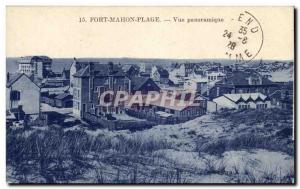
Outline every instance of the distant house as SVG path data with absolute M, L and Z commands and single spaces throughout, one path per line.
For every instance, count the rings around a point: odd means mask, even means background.
M 55 99 L 55 106 L 61 108 L 68 108 L 73 107 L 73 96 L 68 93 L 63 93 L 56 95 L 54 99 Z
M 41 95 L 41 102 L 44 103 L 45 103 L 51 106 L 55 107 L 55 96 L 56 98 L 57 94 L 49 94 L 49 92 L 42 92 Z
M 151 78 L 156 82 L 162 83 L 164 84 L 168 84 L 169 82 L 169 72 L 165 69 L 160 66 L 153 66 L 152 69 L 151 74 Z
M 51 72 L 51 75 L 43 80 L 42 85 L 43 83 L 43 87 L 48 88 L 52 88 L 68 86 L 70 85 L 70 70 L 66 68 L 63 68 L 63 70 L 58 72 Z
M 176 73 L 176 75 L 184 77 L 187 77 L 195 73 L 195 71 L 197 72 L 202 70 L 201 66 L 200 65 L 196 63 L 191 63 L 188 62 L 180 64 L 175 64 L 174 69 Z
M 206 74 L 207 78 L 209 82 L 214 81 L 218 81 L 222 80 L 227 76 L 222 72 L 210 72 Z
M 215 98 L 224 94 L 228 94 L 249 93 L 261 93 L 267 95 L 268 95 L 278 88 L 278 84 L 269 80 L 269 79 L 263 76 L 257 72 L 250 70 L 246 70 L 244 71 L 234 71 L 227 77 L 221 80 L 216 82 L 214 86 L 207 91 L 206 95 L 211 99 Z
M 136 65 L 123 65 L 122 67 L 123 71 L 127 74 L 125 75 L 130 78 L 139 76 L 140 70 L 140 68 Z
M 206 76 L 206 72 L 203 70 L 195 70 L 191 73 L 193 74 L 190 74 L 190 77 L 202 77 Z
M 22 73 L 26 74 L 28 76 L 35 75 L 35 77 L 40 78 L 44 78 L 48 77 L 51 73 L 51 71 L 52 59 L 46 56 L 24 56 L 26 57 L 22 57 L 18 60 L 19 68 L 19 72 Z
M 6 110 L 11 112 L 15 114 L 18 120 L 19 119 L 23 119 L 24 114 L 25 115 L 38 116 L 40 112 L 40 87 L 31 80 L 26 74 L 22 73 L 18 73 L 12 76 L 8 75 L 7 74 L 6 95 Z
M 202 94 L 207 91 L 207 85 L 208 81 L 207 78 L 193 78 L 186 80 L 184 83 L 184 89 L 196 92 L 197 93 Z
M 139 64 L 139 70 L 141 74 L 150 74 L 151 72 L 151 68 L 152 70 L 151 65 L 150 63 L 142 62 L 140 63 Z
M 274 107 L 285 109 L 289 109 L 291 110 L 293 106 L 293 82 L 286 82 L 288 83 L 284 83 L 280 84 L 280 88 L 269 95 L 269 96 L 271 100 L 271 105 Z
M 150 79 L 151 74 L 146 72 L 140 72 L 139 75 L 141 77 L 149 77 Z
M 70 71 L 71 70 L 64 68 L 61 74 L 61 78 L 66 80 L 70 80 Z
M 242 93 L 238 94 L 224 94 L 221 96 L 214 99 L 213 100 L 217 105 L 217 110 L 224 109 L 222 108 L 235 109 L 266 109 L 271 107 L 271 103 L 270 99 L 266 96 L 260 93 Z
M 141 91 L 142 94 L 146 94 L 151 91 L 155 91 L 159 92 L 160 91 L 160 87 L 150 78 L 144 77 L 132 77 L 131 80 L 131 93 L 133 94 L 138 91 Z
M 45 79 L 43 83 L 43 87 L 50 88 L 61 87 L 68 86 L 69 84 L 69 80 L 60 78 L 49 78 Z

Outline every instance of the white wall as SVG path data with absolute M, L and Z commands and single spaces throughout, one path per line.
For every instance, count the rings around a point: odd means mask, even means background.
M 218 111 L 217 110 L 217 103 L 212 101 L 207 101 L 207 112 L 210 113 Z
M 212 99 L 214 100 L 212 101 L 217 103 L 217 110 L 219 110 L 223 108 L 227 108 L 231 109 L 232 108 L 237 109 L 238 107 L 238 105 L 233 102 L 225 97 L 223 96 L 219 96 L 221 97 L 218 97 L 214 99 Z
M 76 72 L 75 62 L 73 62 L 70 68 L 70 86 L 69 90 L 70 94 L 74 95 L 73 94 L 73 89 L 72 85 L 74 82 L 74 77 L 73 76 Z
M 23 75 L 11 86 L 11 90 L 16 90 L 20 92 L 20 96 L 19 105 L 22 105 L 23 111 L 27 114 L 39 114 L 40 112 L 40 88 L 30 80 L 27 76 Z M 7 98 L 10 98 L 10 90 L 7 90 Z M 6 102 L 8 103 L 11 101 L 9 100 Z

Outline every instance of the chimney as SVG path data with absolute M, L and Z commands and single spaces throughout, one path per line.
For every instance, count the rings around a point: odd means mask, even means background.
M 108 65 L 108 69 L 110 75 L 113 71 L 113 62 L 109 62 Z
M 74 66 L 75 64 L 75 66 L 77 72 L 80 68 L 80 65 L 78 63 L 76 58 L 74 56 L 73 61 Z
M 93 62 L 89 62 L 89 69 L 90 75 L 93 75 L 94 73 L 94 63 Z
M 7 81 L 5 82 L 8 82 L 10 78 L 9 72 L 7 72 Z

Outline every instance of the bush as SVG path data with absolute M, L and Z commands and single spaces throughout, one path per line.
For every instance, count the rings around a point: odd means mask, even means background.
M 197 149 L 200 152 L 205 152 L 216 155 L 220 155 L 224 153 L 226 151 L 235 150 L 248 149 L 259 148 L 277 151 L 281 151 L 286 153 L 290 155 L 294 155 L 294 151 L 293 144 L 289 144 L 290 142 L 293 143 L 292 140 L 279 140 L 275 138 L 277 137 L 267 136 L 258 135 L 254 133 L 252 134 L 246 134 L 238 136 L 234 138 L 230 139 L 225 138 L 225 139 L 214 140 L 214 141 L 203 144 L 198 142 Z

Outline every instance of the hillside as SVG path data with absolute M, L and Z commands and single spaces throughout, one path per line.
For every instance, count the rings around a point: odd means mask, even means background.
M 241 111 L 225 111 L 215 114 L 208 114 L 182 124 L 168 125 L 159 125 L 149 129 L 135 132 L 125 131 L 109 131 L 105 129 L 93 129 L 83 124 L 76 125 L 68 128 L 56 127 L 36 127 L 24 132 L 8 130 L 7 141 L 7 152 L 8 160 L 7 164 L 8 180 L 12 182 L 62 182 L 79 183 L 83 182 L 124 183 L 200 183 L 214 182 L 229 183 L 234 182 L 259 183 L 294 182 L 294 143 L 292 139 L 292 112 L 277 109 L 260 111 L 251 110 Z M 23 177 L 15 177 L 15 172 L 23 172 Z

